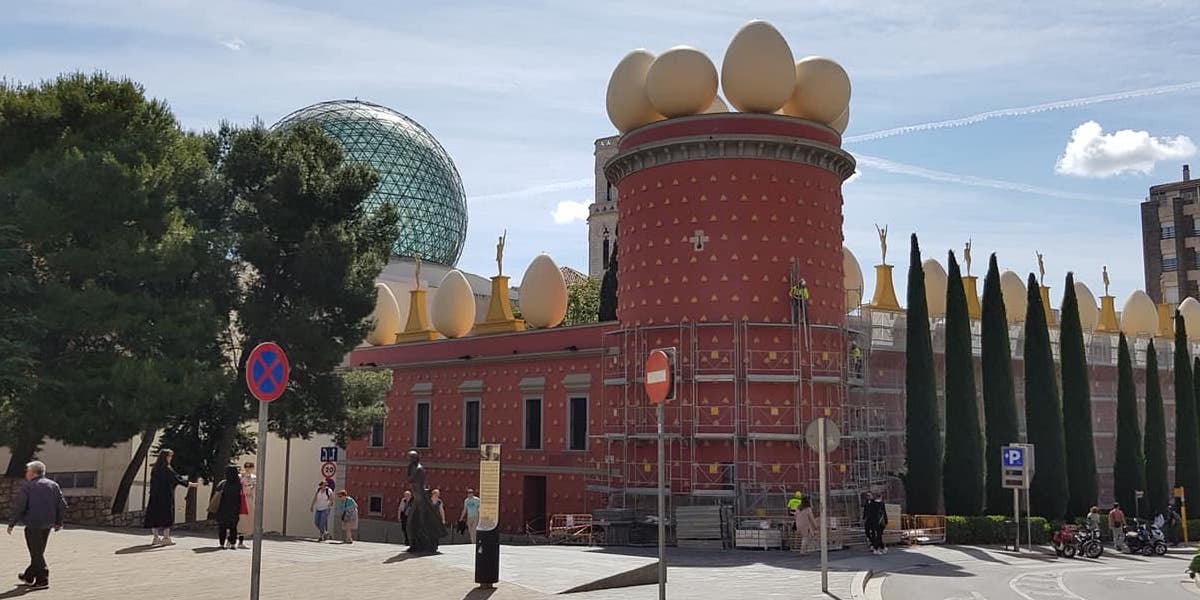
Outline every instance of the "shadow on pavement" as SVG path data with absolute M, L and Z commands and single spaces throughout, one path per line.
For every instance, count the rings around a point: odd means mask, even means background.
M 712 568 L 735 567 L 759 564 L 778 568 L 812 572 L 820 570 L 819 556 L 812 554 L 799 554 L 788 552 L 737 549 L 720 551 L 670 548 L 667 554 L 667 563 L 674 568 Z M 898 546 L 885 556 L 877 556 L 864 552 L 849 550 L 830 553 L 830 572 L 844 572 L 870 569 L 879 572 L 886 572 L 920 567 L 939 570 L 940 576 L 951 577 L 972 576 L 964 571 L 961 566 L 916 551 L 906 552 L 904 548 Z M 654 558 L 658 555 L 655 548 L 615 547 L 603 547 L 589 551 L 599 553 Z
M 440 552 L 435 552 L 411 553 L 406 551 L 385 560 L 383 564 L 391 564 L 405 561 L 413 559 L 416 559 L 433 556 L 443 554 Z
M 24 586 L 18 586 L 6 592 L 0 594 L 0 599 L 21 597 L 34 591 L 41 591 L 39 590 L 32 590 Z
M 999 564 L 1011 564 L 1006 561 L 1001 560 L 980 548 L 964 546 L 946 546 L 946 548 L 952 550 L 960 552 L 972 558 L 983 561 Z
M 156 546 L 149 544 L 143 544 L 141 545 L 137 545 L 116 550 L 113 554 L 122 555 L 133 554 L 156 550 L 162 548 L 162 546 Z
M 224 548 L 220 547 L 204 546 L 206 547 L 193 548 L 192 550 L 194 553 L 201 554 L 217 552 L 224 550 Z
M 464 598 L 463 600 L 486 600 L 492 596 L 496 592 L 495 588 L 488 589 L 474 588 Z

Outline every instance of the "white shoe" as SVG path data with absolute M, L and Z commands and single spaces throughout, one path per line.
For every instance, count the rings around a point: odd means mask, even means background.
M 155 537 L 152 542 L 150 546 L 161 546 L 162 542 L 161 538 Z
M 885 546 L 880 552 L 882 554 L 887 554 L 888 550 Z
M 172 546 L 177 544 L 169 537 L 168 538 L 164 538 L 161 543 L 161 545 L 168 546 Z
M 244 542 L 239 542 L 237 546 L 238 549 L 248 549 L 248 545 L 247 547 Z

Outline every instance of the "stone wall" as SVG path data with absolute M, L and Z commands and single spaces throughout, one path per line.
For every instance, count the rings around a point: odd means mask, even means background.
M 107 496 L 93 495 L 73 496 L 67 495 L 66 500 L 68 506 L 65 518 L 67 524 L 94 526 L 127 528 L 132 527 L 141 527 L 143 515 L 143 511 L 136 511 L 115 515 L 109 514 L 113 499 Z M 5 519 L 10 514 L 12 502 L 23 480 L 14 478 L 0 478 L 0 513 Z

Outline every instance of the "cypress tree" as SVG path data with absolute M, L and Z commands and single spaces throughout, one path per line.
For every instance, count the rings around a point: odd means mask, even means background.
M 1145 424 L 1144 446 L 1145 450 L 1146 496 L 1147 507 L 1152 511 L 1165 509 L 1170 501 L 1168 470 L 1165 416 L 1160 384 L 1156 349 L 1152 340 L 1147 348 L 1146 367 Z
M 907 510 L 910 514 L 934 514 L 938 512 L 942 493 L 942 452 L 940 418 L 938 409 L 932 343 L 929 328 L 928 310 L 921 256 L 917 237 L 914 233 L 911 237 L 910 260 L 907 286 L 906 369 L 906 471 L 905 486 Z
M 984 461 L 986 476 L 986 496 L 988 514 L 1012 514 L 1011 492 L 1001 486 L 1000 448 L 1006 444 L 1019 442 L 1019 425 L 1012 371 L 1012 356 L 1006 311 L 1003 300 L 996 256 L 992 253 L 983 289 L 981 324 L 981 357 L 983 396 L 986 435 Z
M 617 305 L 618 301 L 617 294 L 618 281 L 617 276 L 617 263 L 618 244 L 614 243 L 609 263 L 603 275 L 600 292 L 598 316 L 599 322 L 617 321 Z
M 1073 517 L 1086 515 L 1091 506 L 1096 504 L 1098 495 L 1087 360 L 1082 329 L 1079 317 L 1079 307 L 1072 273 L 1067 273 L 1061 312 L 1061 327 L 1060 346 L 1064 434 L 1067 449 L 1067 470 L 1069 494 L 1066 515 Z
M 1197 414 L 1193 384 L 1192 366 L 1183 317 L 1177 312 L 1175 316 L 1175 338 L 1173 363 L 1174 371 L 1175 405 L 1175 484 L 1184 487 L 1186 496 L 1200 492 L 1200 449 L 1197 444 L 1197 438 L 1200 434 L 1200 429 L 1197 424 Z
M 1114 466 L 1114 498 L 1128 511 L 1137 513 L 1135 490 L 1144 490 L 1146 481 L 1139 428 L 1135 385 L 1129 348 L 1125 336 L 1121 333 L 1119 341 L 1118 372 L 1116 450 Z
M 1030 490 L 1030 502 L 1033 513 L 1051 519 L 1060 519 L 1066 516 L 1068 492 L 1063 416 L 1045 312 L 1038 281 L 1031 273 L 1028 279 L 1028 298 L 1025 326 L 1024 359 L 1025 408 L 1027 440 L 1035 446 L 1036 469 Z
M 959 266 L 953 252 L 948 253 L 948 278 L 946 312 L 945 380 L 946 445 L 943 472 L 945 509 L 948 515 L 979 515 L 983 506 L 984 492 L 983 451 L 978 410 L 970 324 L 965 293 Z

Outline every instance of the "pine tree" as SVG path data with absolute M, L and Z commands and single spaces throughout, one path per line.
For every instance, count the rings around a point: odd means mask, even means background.
M 970 323 L 965 292 L 958 263 L 953 252 L 949 252 L 946 312 L 945 373 L 945 411 L 946 417 L 945 460 L 943 464 L 943 473 L 945 508 L 947 514 L 972 516 L 980 514 L 983 507 L 984 491 L 983 453 L 976 387 Z
M 618 244 L 614 243 L 610 257 L 610 261 L 604 273 L 601 284 L 598 317 L 599 322 L 617 321 L 618 298 L 617 296 L 618 280 L 617 272 L 618 268 Z
M 1114 467 L 1114 497 L 1128 512 L 1136 512 L 1136 498 L 1135 491 L 1145 489 L 1146 480 L 1138 420 L 1136 393 L 1130 350 L 1124 334 L 1119 338 L 1116 449 Z
M 1152 339 L 1147 348 L 1146 364 L 1145 429 L 1144 446 L 1145 450 L 1146 496 L 1147 507 L 1152 511 L 1166 509 L 1170 499 L 1170 486 L 1168 471 L 1165 414 L 1160 385 L 1156 347 Z
M 905 489 L 908 514 L 937 514 L 942 496 L 942 458 L 941 421 L 938 408 L 932 343 L 929 328 L 928 309 L 920 250 L 917 237 L 914 233 L 911 237 L 910 261 L 907 286 L 906 371 L 906 462 Z
M 1068 490 L 1062 406 L 1060 400 L 1054 361 L 1051 349 L 1044 306 L 1041 298 L 1038 280 L 1030 273 L 1028 280 L 1028 297 L 1025 328 L 1024 363 L 1025 405 L 1027 440 L 1035 446 L 1036 469 L 1030 490 L 1030 502 L 1033 513 L 1051 519 L 1060 519 L 1066 516 Z
M 1066 514 L 1070 517 L 1084 516 L 1097 501 L 1098 495 L 1087 360 L 1082 329 L 1079 317 L 1079 307 L 1072 273 L 1067 273 L 1061 312 L 1061 328 L 1060 345 L 1064 434 L 1067 449 L 1067 468 L 1069 495 Z
M 1173 362 L 1174 374 L 1175 408 L 1175 484 L 1185 488 L 1185 494 L 1200 492 L 1200 449 L 1197 438 L 1200 434 L 1200 428 L 1197 424 L 1197 411 L 1192 366 L 1184 322 L 1182 316 L 1177 312 L 1175 316 L 1175 333 Z
M 1000 450 L 1004 445 L 1019 442 L 1019 423 L 1012 369 L 1012 355 L 1006 311 L 1000 285 L 1000 278 L 996 256 L 992 253 L 983 289 L 981 324 L 981 364 L 986 436 L 984 460 L 986 476 L 987 510 L 989 514 L 1011 514 L 1013 510 L 1010 491 L 1002 487 L 1000 459 Z

